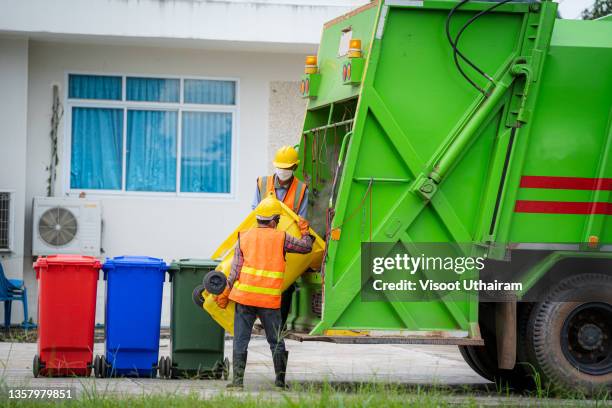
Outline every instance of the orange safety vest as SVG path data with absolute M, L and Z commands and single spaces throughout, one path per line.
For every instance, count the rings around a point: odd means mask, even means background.
M 242 267 L 229 295 L 229 299 L 244 305 L 275 309 L 280 308 L 285 268 L 285 255 L 284 250 L 285 232 L 270 228 L 253 228 L 239 233 L 239 248 L 242 252 L 244 262 Z
M 299 211 L 306 189 L 306 184 L 300 181 L 294 176 L 283 200 L 283 203 L 289 207 L 292 211 L 296 213 Z M 270 191 L 275 191 L 274 186 L 274 181 L 275 175 L 271 176 L 263 176 L 258 178 L 257 181 L 260 194 L 260 199 L 262 199 L 268 195 Z

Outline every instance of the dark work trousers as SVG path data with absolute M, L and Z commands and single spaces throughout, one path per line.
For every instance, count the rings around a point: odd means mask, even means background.
M 286 329 L 286 324 L 288 316 L 291 306 L 293 293 L 295 292 L 295 284 L 290 285 L 282 294 L 281 301 L 281 313 L 282 325 L 283 329 Z
M 248 306 L 236 303 L 235 308 L 233 352 L 241 354 L 247 352 L 248 346 L 255 320 L 258 316 L 263 325 L 270 348 L 273 356 L 277 353 L 285 353 L 285 344 L 282 335 L 281 316 L 280 309 L 274 309 Z

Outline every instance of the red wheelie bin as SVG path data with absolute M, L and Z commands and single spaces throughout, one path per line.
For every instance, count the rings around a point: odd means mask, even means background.
M 33 373 L 35 377 L 39 375 L 56 376 L 89 376 L 92 368 L 96 296 L 100 263 L 95 257 L 75 255 L 54 255 L 40 258 L 34 263 L 39 286 L 38 305 L 39 332 L 38 337 L 38 353 L 33 360 Z

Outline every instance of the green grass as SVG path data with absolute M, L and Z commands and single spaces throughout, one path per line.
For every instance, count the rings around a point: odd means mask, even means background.
M 508 393 L 504 390 L 491 390 L 481 387 L 420 386 L 384 383 L 339 383 L 317 382 L 296 384 L 289 392 L 280 392 L 271 388 L 259 391 L 249 390 L 238 392 L 217 391 L 209 389 L 205 391 L 208 398 L 194 392 L 186 395 L 177 391 L 173 393 L 146 395 L 123 395 L 111 394 L 94 387 L 84 387 L 78 399 L 58 401 L 24 401 L 8 400 L 0 396 L 0 405 L 7 407 L 105 407 L 109 408 L 122 407 L 200 407 L 229 408 L 234 407 L 326 407 L 358 408 L 371 407 L 438 407 L 459 406 L 464 407 L 499 406 L 503 407 L 526 406 L 551 407 L 600 406 L 605 404 L 605 400 L 586 401 L 580 398 L 566 400 L 543 398 L 538 398 L 537 394 L 531 397 L 523 397 Z
M 127 396 L 123 397 L 111 396 L 104 397 L 98 396 L 85 396 L 79 400 L 63 401 L 10 401 L 4 406 L 37 407 L 49 406 L 62 407 L 105 407 L 110 408 L 127 406 L 132 407 L 162 408 L 175 407 L 213 407 L 220 408 L 243 407 L 345 407 L 438 407 L 449 406 L 451 402 L 440 395 L 430 393 L 405 395 L 403 394 L 391 395 L 380 393 L 362 393 L 352 394 L 337 392 L 323 392 L 319 394 L 283 393 L 273 391 L 254 394 L 239 392 L 218 394 L 208 399 L 201 399 L 198 394 L 182 395 L 171 395 Z M 475 407 L 479 405 L 474 401 L 467 400 L 462 402 L 460 406 Z
M 11 328 L 9 331 L 0 329 L 0 342 L 5 342 L 28 343 L 35 343 L 37 340 L 37 330 L 33 329 L 25 330 L 21 328 Z

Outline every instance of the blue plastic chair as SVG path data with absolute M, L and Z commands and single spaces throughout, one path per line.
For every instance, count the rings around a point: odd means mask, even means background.
M 27 298 L 27 291 L 23 280 L 13 279 L 7 279 L 4 273 L 4 270 L 0 262 L 0 301 L 4 301 L 4 309 L 5 317 L 4 326 L 7 331 L 10 327 L 11 323 L 11 319 L 12 301 L 21 301 L 23 305 L 24 320 L 22 324 L 22 328 L 32 328 L 36 326 L 29 322 Z

